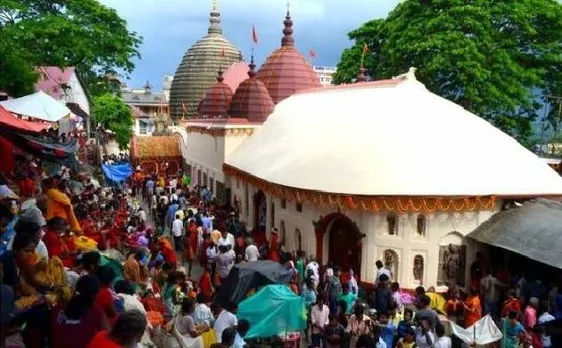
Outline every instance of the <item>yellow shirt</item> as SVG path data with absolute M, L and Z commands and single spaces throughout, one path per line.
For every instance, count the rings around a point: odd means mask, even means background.
M 446 312 L 446 301 L 442 295 L 432 292 L 426 292 L 426 294 L 431 300 L 430 304 L 430 308 L 431 308 L 441 313 L 441 314 L 445 314 Z

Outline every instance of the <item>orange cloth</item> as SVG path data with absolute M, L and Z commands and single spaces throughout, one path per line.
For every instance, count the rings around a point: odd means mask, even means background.
M 137 260 L 136 259 L 134 254 L 130 255 L 126 262 L 125 262 L 123 267 L 124 277 L 127 280 L 134 283 L 140 283 L 141 281 L 140 266 Z
M 472 296 L 467 298 L 465 302 L 466 307 L 471 310 L 465 310 L 464 321 L 465 327 L 469 327 L 476 323 L 482 317 L 481 312 L 481 304 L 480 300 L 478 296 Z
M 279 252 L 280 247 L 279 236 L 275 233 L 271 235 L 269 246 L 268 258 L 270 261 L 279 262 L 280 259 Z
M 46 219 L 47 221 L 56 216 L 66 219 L 70 226 L 73 231 L 80 231 L 81 229 L 77 219 L 74 213 L 73 208 L 71 202 L 69 198 L 66 194 L 59 190 L 54 188 L 47 191 L 47 210 Z
M 501 313 L 501 317 L 503 318 L 507 317 L 510 312 L 513 311 L 521 315 L 522 311 L 521 306 L 521 301 L 517 298 L 511 297 L 504 301 Z

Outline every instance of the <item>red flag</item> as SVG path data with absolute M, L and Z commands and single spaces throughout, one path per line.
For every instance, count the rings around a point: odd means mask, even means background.
M 311 59 L 315 59 L 316 57 L 316 52 L 314 50 L 310 49 L 309 50 L 309 55 Z
M 258 44 L 258 37 L 257 32 L 255 26 L 256 25 L 253 25 L 252 32 L 252 40 L 254 44 Z

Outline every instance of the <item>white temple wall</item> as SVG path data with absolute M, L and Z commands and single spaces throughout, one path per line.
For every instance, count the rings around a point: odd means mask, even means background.
M 196 132 L 188 132 L 186 157 L 185 159 L 188 164 L 192 166 L 192 176 L 194 183 L 198 183 L 197 175 L 197 171 L 201 169 L 201 175 L 206 174 L 209 179 L 217 180 L 224 183 L 224 175 L 222 170 L 222 166 L 224 162 L 225 144 L 224 137 L 217 136 L 213 136 L 209 134 L 203 134 Z
M 439 270 L 444 268 L 443 249 L 450 244 L 464 248 L 463 265 L 464 283 L 468 284 L 470 265 L 474 260 L 478 244 L 464 237 L 501 208 L 501 202 L 497 202 L 496 211 L 455 212 L 426 214 L 425 219 L 425 229 L 418 234 L 418 214 L 414 213 L 397 214 L 397 230 L 393 236 L 389 234 L 387 212 L 376 213 L 342 209 L 340 213 L 350 218 L 366 236 L 362 240 L 360 280 L 370 283 L 374 282 L 376 269 L 375 262 L 384 259 L 385 250 L 391 250 L 397 258 L 394 278 L 403 287 L 412 289 L 420 285 L 427 287 L 445 284 L 444 276 L 439 276 Z M 274 226 L 278 228 L 286 250 L 295 252 L 298 248 L 297 229 L 301 236 L 301 248 L 309 255 L 317 255 L 317 239 L 313 222 L 338 211 L 327 207 L 303 204 L 301 212 L 297 211 L 297 204 L 293 201 L 287 201 L 283 209 L 281 199 L 266 194 L 268 205 L 267 234 L 268 238 L 271 230 L 271 202 L 275 205 L 273 216 Z M 248 210 L 245 201 L 245 183 L 241 180 L 233 179 L 233 194 L 240 198 L 241 220 L 246 221 L 249 229 L 253 228 L 254 215 L 253 198 L 258 190 L 250 185 L 248 189 Z M 417 255 L 423 257 L 423 276 L 417 281 L 414 275 L 414 260 Z M 323 263 L 327 264 L 329 252 L 329 226 L 328 231 L 323 235 L 322 246 Z

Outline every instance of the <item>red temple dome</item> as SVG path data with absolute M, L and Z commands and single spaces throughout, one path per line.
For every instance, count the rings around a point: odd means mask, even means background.
M 232 89 L 224 81 L 223 72 L 219 70 L 216 83 L 207 91 L 203 99 L 200 103 L 198 109 L 198 113 L 199 117 L 213 117 L 211 118 L 222 116 L 226 117 L 228 114 L 228 109 L 233 96 Z
M 263 123 L 276 107 L 268 91 L 263 82 L 256 78 L 255 65 L 252 58 L 250 65 L 249 78 L 242 82 L 237 89 L 232 99 L 229 111 L 229 115 L 233 118 L 246 118 L 250 122 Z
M 284 27 L 281 47 L 277 49 L 271 54 L 260 68 L 257 74 L 257 78 L 261 80 L 267 88 L 272 99 L 276 104 L 286 98 L 298 91 L 313 88 L 321 87 L 320 80 L 309 63 L 303 56 L 294 46 L 292 22 L 289 11 L 287 11 Z

